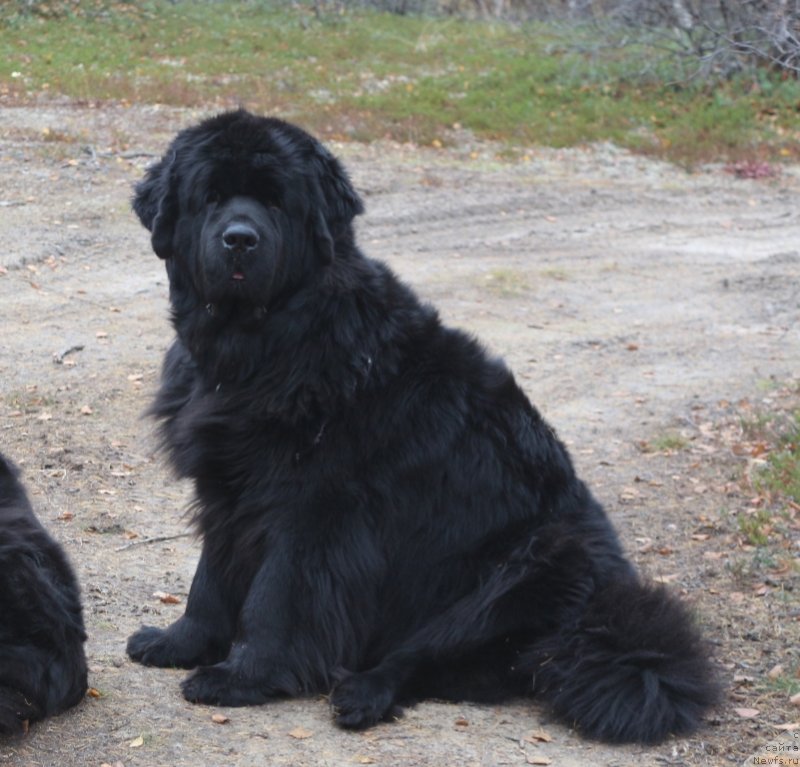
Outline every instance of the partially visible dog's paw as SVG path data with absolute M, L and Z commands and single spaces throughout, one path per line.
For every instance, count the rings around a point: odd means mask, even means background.
M 13 688 L 0 684 L 0 738 L 21 736 L 27 733 L 30 722 L 42 718 L 44 714 L 39 705 L 21 692 Z
M 230 664 L 221 663 L 216 665 L 199 668 L 181 683 L 182 693 L 187 700 L 194 703 L 229 706 L 244 706 L 264 703 L 274 697 L 274 693 L 263 686 L 244 679 L 231 668 Z
M 175 667 L 190 668 L 195 665 L 187 655 L 186 651 L 175 642 L 169 631 L 149 626 L 144 626 L 129 637 L 126 650 L 128 655 L 131 659 L 144 665 L 162 667 Z
M 145 626 L 130 636 L 127 645 L 127 653 L 132 660 L 151 666 L 179 668 L 190 668 L 218 663 L 226 657 L 230 649 L 230 641 L 226 637 L 214 635 L 207 625 L 184 616 L 165 629 Z
M 395 688 L 384 676 L 376 672 L 367 672 L 349 676 L 337 685 L 330 697 L 336 724 L 346 729 L 364 729 L 386 720 L 400 718 L 403 710 L 395 703 Z

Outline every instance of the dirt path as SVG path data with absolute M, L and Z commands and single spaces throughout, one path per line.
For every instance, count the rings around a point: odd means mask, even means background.
M 702 612 L 733 692 L 699 736 L 650 749 L 607 747 L 582 740 L 530 702 L 494 707 L 427 703 L 409 711 L 402 721 L 358 735 L 333 729 L 324 699 L 284 702 L 253 709 L 226 709 L 228 724 L 213 724 L 214 709 L 185 703 L 177 688 L 184 673 L 142 668 L 126 661 L 125 637 L 143 622 L 169 623 L 184 609 L 153 597 L 158 590 L 185 598 L 198 552 L 192 538 L 147 539 L 184 534 L 187 488 L 172 481 L 153 454 L 152 426 L 140 417 L 155 387 L 161 356 L 169 340 L 165 274 L 128 206 L 131 185 L 176 130 L 198 115 L 156 108 L 49 107 L 0 109 L 0 302 L 3 324 L 0 365 L 2 449 L 22 465 L 41 519 L 69 551 L 83 584 L 92 685 L 99 693 L 74 711 L 34 727 L 24 742 L 0 744 L 0 764 L 63 767 L 109 764 L 160 766 L 331 765 L 411 766 L 735 764 L 779 734 L 787 713 L 759 706 L 755 688 L 739 678 L 759 679 L 777 662 L 797 663 L 797 598 L 785 587 L 754 597 L 731 574 L 731 539 L 723 518 L 744 502 L 726 482 L 738 468 L 713 450 L 715 427 L 738 399 L 771 396 L 764 384 L 800 374 L 797 314 L 800 301 L 800 170 L 788 170 L 774 182 L 741 181 L 715 168 L 693 174 L 604 147 L 564 152 L 534 150 L 523 162 L 500 162 L 486 146 L 437 151 L 385 145 L 336 147 L 368 202 L 359 237 L 366 252 L 388 261 L 453 323 L 469 328 L 511 363 L 524 387 L 572 448 L 582 473 L 607 503 L 630 551 L 645 570 L 683 590 Z M 636 445 L 679 433 L 689 447 L 670 455 L 643 453 Z M 750 705 L 759 715 L 742 720 L 732 708 Z

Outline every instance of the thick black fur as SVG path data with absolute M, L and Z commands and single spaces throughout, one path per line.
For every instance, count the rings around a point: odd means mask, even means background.
M 57 713 L 78 703 L 87 689 L 87 669 L 83 646 L 85 638 L 78 585 L 64 552 L 35 517 L 15 467 L 0 454 L 0 736 L 19 735 L 26 731 L 29 723 Z
M 129 639 L 128 653 L 143 664 L 197 668 L 182 684 L 190 701 L 229 705 L 260 704 L 277 696 L 329 691 L 337 723 L 361 729 L 394 715 L 401 704 L 426 697 L 495 701 L 536 691 L 587 735 L 612 741 L 651 742 L 693 729 L 714 697 L 713 674 L 689 612 L 663 589 L 643 584 L 633 571 L 602 508 L 576 476 L 566 449 L 514 381 L 507 367 L 464 333 L 448 327 L 382 264 L 365 257 L 355 244 L 352 219 L 364 209 L 341 166 L 316 140 L 292 125 L 240 111 L 219 115 L 181 133 L 136 189 L 134 207 L 168 269 L 175 340 L 165 358 L 162 383 L 152 411 L 161 421 L 165 445 L 178 475 L 195 480 L 195 517 L 204 545 L 184 616 L 166 629 L 144 627 Z

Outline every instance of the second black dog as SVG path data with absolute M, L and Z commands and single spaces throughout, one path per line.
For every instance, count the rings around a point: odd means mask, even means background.
M 87 689 L 87 669 L 84 651 L 85 635 L 77 581 L 62 549 L 37 520 L 17 475 L 17 469 L 0 454 L 0 735 L 15 735 L 25 732 L 29 723 L 59 712 L 78 703 Z

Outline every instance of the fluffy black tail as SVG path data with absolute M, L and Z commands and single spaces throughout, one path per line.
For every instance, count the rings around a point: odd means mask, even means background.
M 687 609 L 663 587 L 627 580 L 612 584 L 596 594 L 579 620 L 531 648 L 524 656 L 520 666 L 534 677 L 534 690 L 550 703 L 557 714 L 589 736 L 605 741 L 655 743 L 672 734 L 685 734 L 695 729 L 703 713 L 717 698 L 718 686 L 702 640 Z

